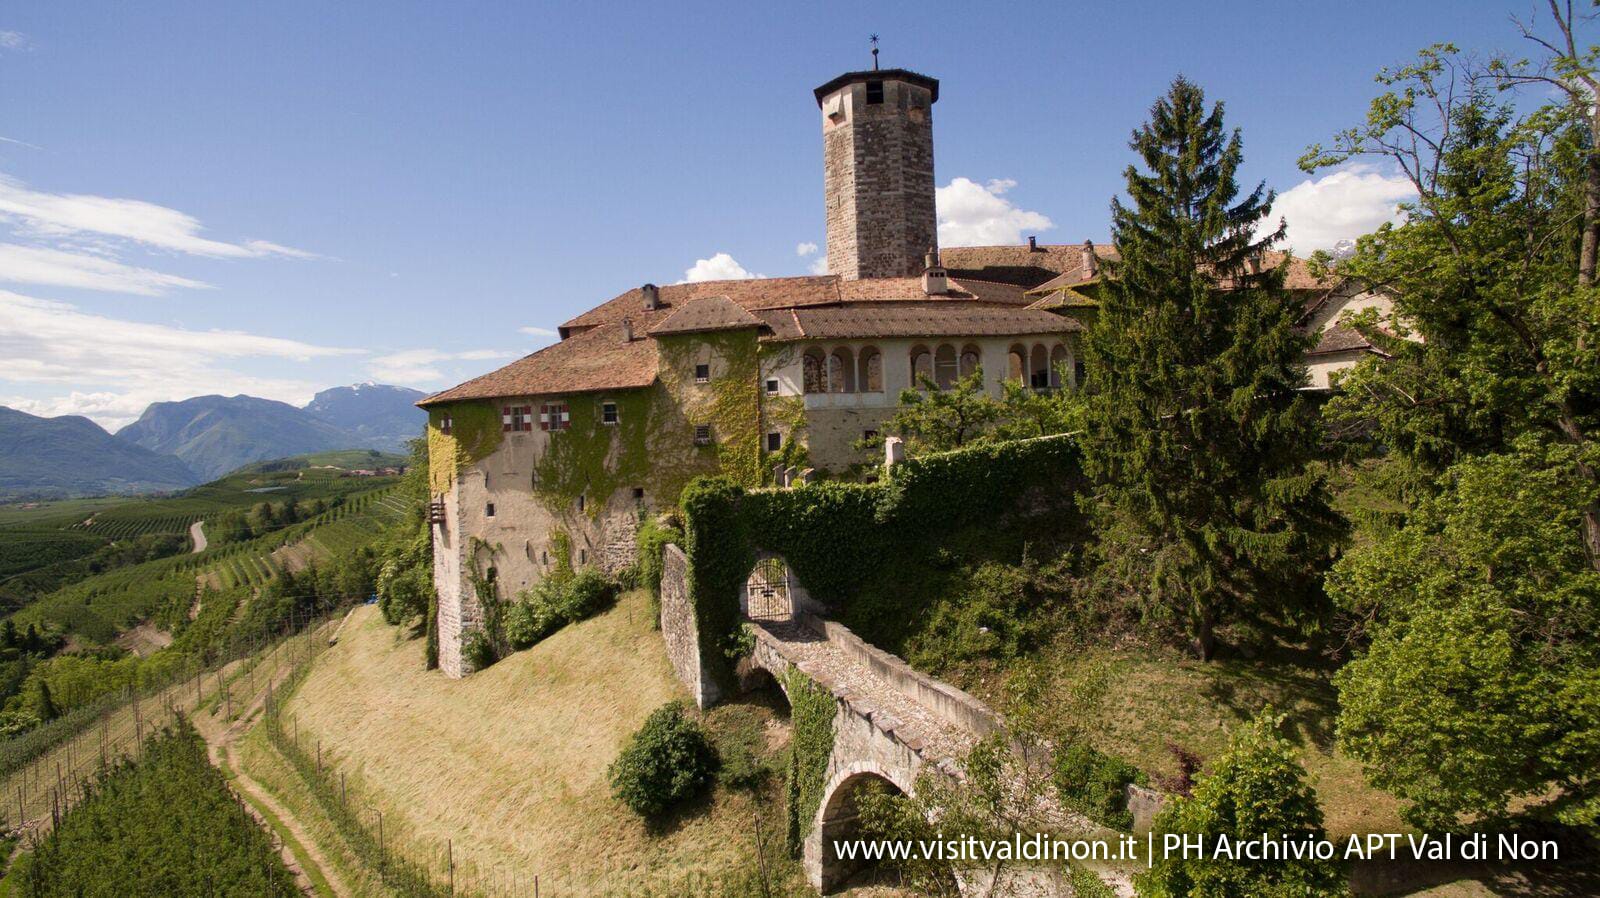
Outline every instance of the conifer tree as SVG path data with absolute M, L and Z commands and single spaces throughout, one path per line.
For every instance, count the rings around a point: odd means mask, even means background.
M 1113 199 L 1113 242 L 1118 254 L 1085 348 L 1091 373 L 1084 411 L 1085 468 L 1099 482 L 1094 509 L 1103 529 L 1104 572 L 1142 600 L 1146 617 L 1180 622 L 1202 659 L 1213 654 L 1216 627 L 1239 610 L 1262 608 L 1293 613 L 1315 597 L 1315 573 L 1336 524 L 1320 477 L 1307 470 L 1320 442 L 1316 410 L 1297 392 L 1307 377 L 1302 361 L 1309 340 L 1295 329 L 1296 306 L 1283 288 L 1284 270 L 1264 254 L 1284 236 L 1283 224 L 1261 236 L 1256 227 L 1269 213 L 1273 196 L 1262 184 L 1242 196 L 1235 177 L 1243 159 L 1240 135 L 1224 128 L 1222 103 L 1207 109 L 1202 89 L 1180 76 L 1151 110 L 1149 121 L 1134 132 L 1131 145 L 1144 169 L 1130 165 L 1125 174 L 1131 206 Z

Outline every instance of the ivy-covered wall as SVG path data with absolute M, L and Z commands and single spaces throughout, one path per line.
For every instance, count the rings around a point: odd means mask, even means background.
M 894 468 L 891 477 L 874 484 L 816 483 L 795 488 L 751 491 L 723 478 L 697 480 L 685 490 L 682 506 L 690 591 L 702 646 L 702 662 L 720 684 L 732 684 L 729 656 L 740 624 L 739 591 L 754 564 L 757 548 L 781 554 L 813 598 L 837 608 L 847 608 L 859 584 L 890 558 L 920 556 L 951 532 L 977 524 L 993 523 L 1033 502 L 1042 493 L 1069 503 L 1080 476 L 1080 452 L 1070 435 L 974 447 L 910 460 Z
M 787 777 L 788 805 L 788 843 L 791 853 L 798 854 L 803 840 L 810 832 L 826 786 L 828 761 L 835 742 L 834 724 L 838 704 L 831 693 L 799 670 L 792 667 L 785 675 L 784 690 L 790 701 L 793 732 Z
M 429 409 L 428 439 L 430 492 L 436 495 L 447 492 L 455 482 L 461 469 L 492 454 L 502 443 L 502 422 L 498 406 L 485 400 L 436 406 Z M 452 420 L 451 434 L 444 433 L 440 425 L 447 414 Z

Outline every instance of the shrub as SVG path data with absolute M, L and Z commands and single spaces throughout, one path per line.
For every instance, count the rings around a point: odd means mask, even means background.
M 553 573 L 520 594 L 507 610 L 503 625 L 506 638 L 513 649 L 521 650 L 530 647 L 569 623 L 575 623 L 594 615 L 609 605 L 618 591 L 618 586 L 593 568 L 585 568 L 575 573 Z
M 1275 731 L 1279 720 L 1268 711 L 1235 733 L 1228 750 L 1197 778 L 1191 797 L 1174 799 L 1157 817 L 1154 828 L 1158 832 L 1201 836 L 1211 845 L 1221 834 L 1233 838 L 1263 834 L 1289 842 L 1324 837 L 1322 812 L 1290 743 Z M 1170 856 L 1155 859 L 1153 868 L 1135 880 L 1139 895 L 1160 898 L 1201 895 L 1252 895 L 1318 898 L 1349 895 L 1337 863 L 1312 859 L 1273 860 L 1247 863 L 1215 857 Z
M 1126 804 L 1126 786 L 1142 780 L 1142 774 L 1136 768 L 1122 760 L 1104 753 L 1083 742 L 1072 742 L 1057 754 L 1054 775 L 1055 785 L 1065 802 L 1100 823 L 1122 830 L 1130 829 L 1133 821 Z
M 654 710 L 608 770 L 614 795 L 641 817 L 654 817 L 705 788 L 718 768 L 717 754 L 700 726 L 685 716 L 683 704 L 673 702 Z
M 498 654 L 489 636 L 482 629 L 475 629 L 468 632 L 463 640 L 462 649 L 463 656 L 469 663 L 473 670 L 482 670 L 494 664 L 498 659 Z

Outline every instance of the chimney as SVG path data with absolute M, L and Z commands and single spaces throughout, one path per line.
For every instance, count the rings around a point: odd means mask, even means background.
M 1095 246 L 1092 240 L 1085 240 L 1082 249 L 1082 267 L 1085 273 L 1085 280 L 1092 279 L 1097 276 L 1098 268 L 1098 258 L 1095 250 Z
M 930 247 L 925 256 L 925 264 L 922 276 L 922 285 L 926 295 L 943 295 L 949 292 L 948 278 L 946 270 L 941 266 L 938 253 L 935 249 Z
M 1028 239 L 1029 252 L 1038 252 L 1037 241 L 1037 237 L 1034 235 L 1030 235 Z
M 631 318 L 624 317 L 621 322 L 623 334 L 623 341 L 626 343 L 632 342 L 634 338 L 633 325 Z
M 652 311 L 660 308 L 659 290 L 657 286 L 653 284 L 647 283 L 641 288 L 643 295 L 643 308 L 647 311 Z

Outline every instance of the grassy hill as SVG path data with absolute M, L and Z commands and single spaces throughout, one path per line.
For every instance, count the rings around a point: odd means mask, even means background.
M 420 855 L 437 856 L 451 839 L 458 855 L 483 868 L 503 867 L 520 871 L 524 883 L 536 872 L 548 894 L 593 894 L 725 872 L 750 863 L 754 853 L 752 825 L 759 814 L 766 832 L 781 840 L 782 800 L 777 794 L 760 799 L 722 789 L 658 831 L 650 830 L 611 796 L 605 772 L 624 740 L 659 704 L 686 696 L 673 675 L 659 634 L 651 625 L 646 596 L 635 591 L 604 615 L 575 625 L 462 681 L 423 670 L 421 640 L 400 639 L 371 607 L 358 609 L 337 644 L 323 655 L 286 707 L 306 745 L 320 743 L 323 760 L 337 768 L 374 808 L 382 810 L 393 839 Z M 732 704 L 710 712 L 708 724 L 714 732 L 758 732 L 777 753 L 784 738 L 779 714 L 763 706 Z M 260 778 L 273 779 L 268 759 L 245 755 L 246 766 L 268 767 Z

